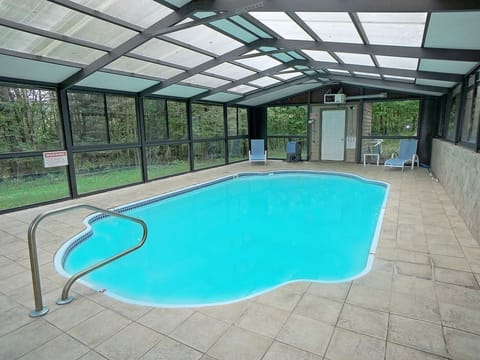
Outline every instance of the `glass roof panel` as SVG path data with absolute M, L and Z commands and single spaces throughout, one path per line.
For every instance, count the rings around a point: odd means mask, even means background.
M 314 60 L 317 61 L 327 62 L 338 63 L 329 53 L 325 51 L 313 50 L 302 50 L 305 54 Z
M 207 51 L 217 55 L 221 55 L 242 46 L 242 44 L 234 39 L 204 25 L 199 25 L 166 34 L 165 36 Z
M 105 68 L 127 72 L 129 73 L 156 77 L 160 79 L 167 79 L 179 74 L 183 72 L 182 70 L 175 68 L 148 62 L 124 56 L 116 60 L 107 66 Z
M 216 13 L 211 11 L 201 11 L 203 12 L 198 12 L 194 13 L 194 16 L 197 18 L 202 19 L 210 17 L 216 15 Z
M 250 84 L 261 87 L 266 87 L 280 82 L 280 80 L 267 76 L 265 76 L 260 78 L 249 82 L 249 84 Z
M 480 49 L 480 36 L 472 36 L 472 34 L 478 34 L 479 29 L 478 25 L 480 22 L 480 11 L 472 12 L 458 12 L 432 13 L 429 21 L 428 28 L 425 40 L 425 47 L 464 49 Z
M 93 9 L 139 26 L 145 28 L 150 26 L 173 12 L 171 9 L 153 0 L 135 0 L 135 6 L 132 6 L 132 2 L 128 0 L 70 0 L 72 1 Z
M 301 76 L 305 75 L 301 72 L 294 71 L 294 72 L 287 73 L 281 74 L 283 73 L 275 74 L 274 76 L 283 80 L 287 80 L 295 78 Z M 291 70 L 295 70 L 292 68 L 288 69 Z
M 294 40 L 313 40 L 297 23 L 284 12 L 250 12 L 249 14 L 251 15 L 285 39 Z
M 164 0 L 164 1 L 173 5 L 179 8 L 191 2 L 193 0 Z
M 428 71 L 445 73 L 460 74 L 466 74 L 479 64 L 476 62 L 463 61 L 443 60 L 425 59 L 421 59 L 420 62 L 419 70 L 424 71 Z
M 197 74 L 183 80 L 182 83 L 186 83 L 189 84 L 202 86 L 212 88 L 214 88 L 225 85 L 229 83 L 229 81 L 222 79 L 217 78 L 201 74 Z
M 212 57 L 191 50 L 159 39 L 152 39 L 142 45 L 134 49 L 133 53 L 141 55 L 169 63 L 173 65 L 180 65 L 188 68 L 192 68 L 213 59 Z
M 76 84 L 76 85 L 80 86 L 113 90 L 128 91 L 133 92 L 137 92 L 141 91 L 158 83 L 158 82 L 151 80 L 137 78 L 133 77 L 114 74 L 103 72 L 96 72 Z
M 305 60 L 305 58 L 297 52 L 295 51 L 289 51 L 288 54 L 294 58 L 297 59 L 301 60 Z
M 362 42 L 361 38 L 356 29 L 348 13 L 344 12 L 299 12 L 295 13 L 324 41 L 331 42 L 363 43 Z
M 230 18 L 230 19 L 247 29 L 256 35 L 261 38 L 272 38 L 271 36 L 253 24 L 242 17 L 238 15 L 236 15 Z
M 288 55 L 284 53 L 278 53 L 276 54 L 272 54 L 273 57 L 283 62 L 288 62 L 294 60 L 293 58 Z
M 205 72 L 210 74 L 217 75 L 236 80 L 255 74 L 255 72 L 245 68 L 226 62 L 211 68 L 205 71 Z
M 187 98 L 198 95 L 207 91 L 209 91 L 203 88 L 198 88 L 184 85 L 174 84 L 162 89 L 156 91 L 152 94 L 164 96 L 169 96 L 183 98 Z
M 211 22 L 211 25 L 223 31 L 244 42 L 249 43 L 259 39 L 257 37 L 248 31 L 235 24 L 230 21 L 225 19 L 215 21 Z
M 429 79 L 417 79 L 416 82 L 416 84 L 420 85 L 433 86 L 450 88 L 458 84 L 455 82 L 448 81 L 444 81 Z
M 370 66 L 375 66 L 375 65 L 370 55 L 366 54 L 347 53 L 341 52 L 335 52 L 335 53 L 344 63 L 349 64 L 361 65 Z
M 54 83 L 59 83 L 66 79 L 81 69 L 79 68 L 71 67 L 38 61 L 10 56 L 0 54 L 0 77 L 6 77 Z
M 85 47 L 59 41 L 28 33 L 0 26 L 0 48 L 41 56 L 67 61 L 79 64 L 89 64 L 106 54 L 105 52 Z
M 260 56 L 236 60 L 235 61 L 242 64 L 250 67 L 257 70 L 262 71 L 283 64 L 267 55 L 262 55 Z
M 427 13 L 358 13 L 359 18 L 370 43 L 373 44 L 402 46 L 421 46 L 423 37 Z
M 418 60 L 417 58 L 400 57 L 390 56 L 385 56 L 375 55 L 380 67 L 391 68 L 395 68 L 409 70 L 417 70 Z
M 349 71 L 341 69 L 332 69 L 328 68 L 327 70 L 332 73 L 334 73 L 350 75 Z
M 243 94 L 256 90 L 258 90 L 257 88 L 252 86 L 246 85 L 239 85 L 228 89 L 228 90 L 232 92 Z
M 407 77 L 391 75 L 383 75 L 384 79 L 387 80 L 400 81 L 411 82 L 415 81 L 415 78 L 411 77 Z
M 378 78 L 382 77 L 380 75 L 375 73 L 361 72 L 353 71 L 354 74 L 358 76 L 367 77 Z
M 3 18 L 20 23 L 59 34 L 104 45 L 111 47 L 116 47 L 138 33 L 130 30 L 73 10 L 42 0 L 3 0 L 0 4 L 0 12 Z
M 241 97 L 241 95 L 224 92 L 219 92 L 206 97 L 202 98 L 202 100 L 209 101 L 221 102 L 222 103 L 231 101 L 240 97 Z

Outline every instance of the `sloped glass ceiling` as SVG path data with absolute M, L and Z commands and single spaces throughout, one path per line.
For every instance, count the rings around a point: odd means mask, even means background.
M 467 2 L 438 2 L 434 12 L 418 2 L 410 12 L 407 5 L 382 2 L 381 10 L 375 10 L 375 1 L 355 3 L 355 10 L 348 9 L 349 2 L 260 2 L 250 11 L 238 1 L 216 1 L 212 3 L 178 0 L 0 0 L 0 76 L 14 81 L 20 79 L 59 84 L 64 88 L 79 86 L 124 91 L 142 94 L 244 104 L 256 103 L 253 97 L 268 99 L 296 89 L 312 88 L 333 81 L 376 87 L 416 94 L 442 95 L 462 81 L 464 76 L 476 68 L 480 59 L 480 8 L 462 8 Z M 401 7 L 406 11 L 394 11 Z

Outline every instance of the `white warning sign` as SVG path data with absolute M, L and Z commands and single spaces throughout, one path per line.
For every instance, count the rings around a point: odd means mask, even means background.
M 44 168 L 56 167 L 64 166 L 68 165 L 67 151 L 53 151 L 49 152 L 43 152 Z

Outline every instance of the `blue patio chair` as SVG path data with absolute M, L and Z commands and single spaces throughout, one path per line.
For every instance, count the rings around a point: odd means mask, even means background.
M 400 147 L 399 152 L 397 157 L 392 156 L 392 158 L 386 160 L 384 164 L 385 167 L 401 167 L 403 172 L 405 164 L 411 163 L 411 169 L 413 170 L 416 161 L 418 168 L 419 166 L 419 159 L 416 153 L 417 149 L 417 140 L 413 139 L 409 139 L 407 140 L 400 140 Z
M 264 141 L 263 139 L 252 139 L 251 142 L 251 150 L 249 150 L 249 163 L 262 161 L 265 165 L 267 162 L 267 151 L 265 150 Z

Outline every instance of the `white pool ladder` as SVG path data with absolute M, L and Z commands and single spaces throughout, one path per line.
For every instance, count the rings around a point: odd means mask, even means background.
M 39 317 L 44 315 L 49 311 L 48 307 L 43 306 L 38 259 L 36 240 L 36 231 L 38 226 L 41 221 L 49 216 L 80 208 L 85 208 L 111 216 L 121 218 L 135 222 L 141 225 L 143 230 L 143 234 L 141 240 L 134 246 L 78 272 L 68 279 L 62 291 L 61 298 L 56 301 L 57 305 L 69 304 L 74 298 L 68 295 L 70 289 L 74 282 L 84 275 L 134 251 L 141 247 L 145 242 L 147 237 L 148 231 L 146 223 L 142 220 L 113 211 L 86 204 L 78 204 L 71 206 L 57 209 L 45 212 L 37 216 L 30 225 L 28 231 L 28 243 L 31 269 L 33 288 L 35 307 L 29 314 L 30 317 Z

